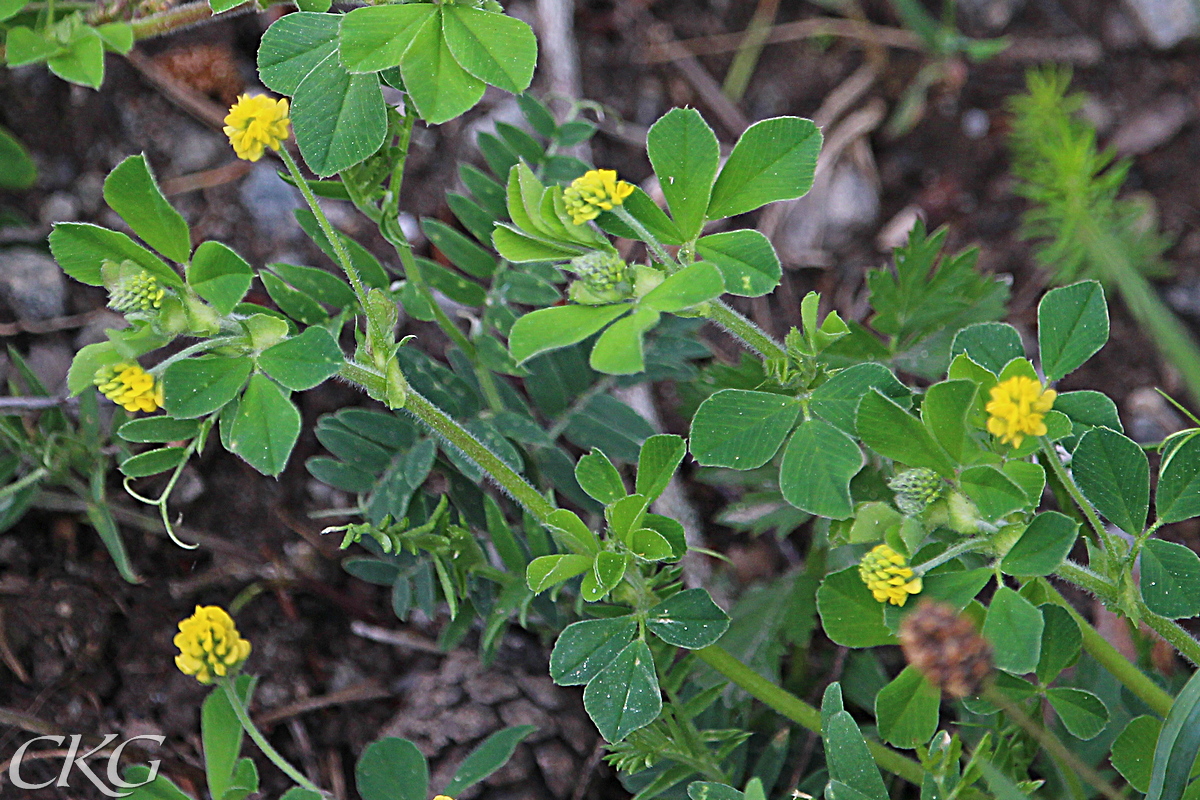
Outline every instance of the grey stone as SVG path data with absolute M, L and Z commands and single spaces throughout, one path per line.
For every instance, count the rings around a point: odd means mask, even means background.
M 970 26 L 978 28 L 989 33 L 996 33 L 1002 31 L 1011 21 L 1024 4 L 1024 0 L 959 0 L 957 8 L 961 19 Z
M 282 180 L 270 163 L 263 161 L 255 165 L 240 187 L 239 193 L 242 203 L 247 209 L 256 228 L 273 239 L 290 239 L 300 230 L 294 220 L 293 211 L 302 206 L 302 199 L 297 190 Z
M 553 734 L 556 729 L 554 721 L 550 716 L 527 699 L 521 698 L 501 706 L 499 710 L 500 716 L 505 726 L 532 725 L 537 729 L 529 736 L 529 741 L 539 741 Z
M 1153 387 L 1141 387 L 1132 391 L 1126 399 L 1125 408 L 1128 425 L 1127 434 L 1135 441 L 1141 443 L 1149 443 L 1161 441 L 1170 435 L 1184 429 L 1185 421 Z
M 550 741 L 538 745 L 535 750 L 535 758 L 548 786 L 557 798 L 567 798 L 571 796 L 577 777 L 576 771 L 577 765 L 572 753 L 560 741 Z
M 25 320 L 38 320 L 60 316 L 64 313 L 66 285 L 65 277 L 53 258 L 41 250 L 27 247 L 15 247 L 0 250 L 0 296 L 18 318 Z
M 213 132 L 188 122 L 180 124 L 173 130 L 172 140 L 171 163 L 176 173 L 183 174 L 200 171 L 211 167 L 226 150 L 228 146 L 224 139 Z
M 1200 14 L 1191 0 L 1124 0 L 1124 4 L 1140 27 L 1147 41 L 1153 46 L 1159 49 L 1169 49 L 1177 45 L 1185 39 L 1200 32 Z
M 65 191 L 60 191 L 52 194 L 45 200 L 39 210 L 39 219 L 45 226 L 57 222 L 76 221 L 79 217 L 79 202 L 73 194 Z
M 1167 143 L 1177 135 L 1187 123 L 1193 119 L 1196 113 L 1196 106 L 1187 98 L 1180 95 L 1167 95 L 1155 99 L 1150 107 L 1140 110 L 1124 120 L 1112 138 L 1110 145 L 1120 156 L 1135 156 L 1149 152 Z
M 53 339 L 38 339 L 32 344 L 26 357 L 27 365 L 53 395 L 65 387 L 67 374 L 73 357 L 72 350 L 55 336 Z

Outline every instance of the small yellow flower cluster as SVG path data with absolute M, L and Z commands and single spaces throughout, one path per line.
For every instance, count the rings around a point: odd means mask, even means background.
M 154 276 L 144 270 L 127 279 L 111 292 L 109 306 L 122 313 L 137 312 L 149 312 L 160 308 L 165 294 L 165 289 L 160 286 Z
M 580 177 L 575 179 L 563 193 L 564 203 L 575 225 L 580 225 L 597 217 L 601 211 L 609 211 L 615 206 L 623 204 L 624 199 L 632 193 L 635 188 L 630 184 L 617 178 L 616 170 L 590 170 Z
M 287 99 L 274 99 L 266 95 L 256 95 L 242 94 L 224 119 L 225 126 L 223 130 L 233 147 L 238 158 L 254 162 L 261 158 L 266 148 L 277 151 L 289 135 L 289 108 Z
M 886 544 L 882 544 L 875 547 L 863 557 L 859 567 L 860 577 L 871 591 L 876 601 L 881 603 L 888 602 L 897 606 L 903 606 L 910 595 L 918 594 L 923 588 L 922 580 L 907 564 L 905 557 L 898 553 Z
M 93 381 L 101 394 L 131 412 L 139 411 L 151 413 L 163 407 L 163 388 L 161 383 L 139 365 L 131 362 L 123 362 L 102 367 L 96 371 Z
M 179 632 L 173 639 L 174 644 L 181 652 L 175 658 L 176 666 L 185 674 L 193 676 L 202 684 L 210 684 L 214 677 L 223 677 L 237 671 L 250 654 L 251 644 L 240 636 L 232 619 L 225 610 L 217 606 L 196 606 L 194 614 L 178 624 Z
M 1045 389 L 1040 382 L 1025 376 L 1015 376 L 996 385 L 990 392 L 991 399 L 985 407 L 988 413 L 987 430 L 994 435 L 1000 437 L 1002 442 L 1019 448 L 1025 436 L 1043 436 L 1048 432 L 1043 417 L 1052 407 L 1057 394 L 1053 389 Z
M 433 799 L 436 800 L 453 800 L 453 798 L 451 798 L 445 795 L 438 795 Z

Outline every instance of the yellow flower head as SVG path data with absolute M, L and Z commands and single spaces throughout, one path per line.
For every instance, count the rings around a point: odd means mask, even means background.
M 136 363 L 130 362 L 122 362 L 102 367 L 96 371 L 93 381 L 102 395 L 131 412 L 141 411 L 148 413 L 154 412 L 163 406 L 163 392 L 162 383 Z
M 236 672 L 250 654 L 251 644 L 240 636 L 232 619 L 225 610 L 217 606 L 196 606 L 194 614 L 178 624 L 179 632 L 172 641 L 182 651 L 175 658 L 176 666 L 185 674 L 194 676 L 201 684 L 210 684 L 215 676 L 222 677 Z
M 436 800 L 453 800 L 453 798 L 451 798 L 445 795 L 438 795 L 433 799 Z
M 266 95 L 256 95 L 242 94 L 231 108 L 225 118 L 223 131 L 229 139 L 238 158 L 254 162 L 261 158 L 266 147 L 278 151 L 281 144 L 289 136 L 289 108 L 287 99 L 274 99 Z
M 623 204 L 624 199 L 632 193 L 634 188 L 631 184 L 617 179 L 616 170 L 591 170 L 575 180 L 564 190 L 563 201 L 575 224 L 579 225 L 596 218 L 601 212 L 611 210 L 614 206 Z
M 918 594 L 923 588 L 922 578 L 916 575 L 908 565 L 905 558 L 886 544 L 882 544 L 875 547 L 863 557 L 859 567 L 860 577 L 880 603 L 888 602 L 894 605 L 903 606 L 910 595 Z
M 1052 407 L 1057 394 L 1054 390 L 1044 388 L 1040 382 L 1025 376 L 1015 376 L 996 385 L 990 392 L 991 399 L 985 407 L 989 415 L 987 430 L 994 435 L 1000 437 L 1002 442 L 1018 448 L 1026 435 L 1043 436 L 1048 432 L 1043 417 Z

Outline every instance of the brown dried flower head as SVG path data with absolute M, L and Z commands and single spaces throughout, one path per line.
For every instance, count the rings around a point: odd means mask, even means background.
M 977 694 L 992 669 L 992 649 L 988 642 L 980 635 L 972 621 L 956 612 L 951 606 L 926 599 L 901 622 L 899 638 L 906 660 L 925 676 L 927 680 L 951 697 L 960 698 Z

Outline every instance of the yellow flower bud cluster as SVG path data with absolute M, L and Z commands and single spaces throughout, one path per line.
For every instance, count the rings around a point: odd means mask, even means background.
M 155 311 L 161 307 L 165 292 L 153 275 L 144 270 L 123 280 L 110 294 L 109 307 L 122 313 Z
M 266 95 L 256 95 L 242 94 L 231 108 L 224 120 L 225 125 L 223 130 L 233 147 L 238 158 L 254 162 L 261 158 L 266 148 L 277 151 L 289 135 L 289 108 L 287 99 L 274 99 Z
M 1025 435 L 1036 436 L 1046 435 L 1047 428 L 1044 422 L 1044 415 L 1051 410 L 1057 394 L 1053 389 L 1045 389 L 1040 382 L 1026 376 L 1016 376 L 999 383 L 990 390 L 990 399 L 985 408 L 988 414 L 987 430 L 1007 444 L 1020 448 Z
M 923 588 L 922 579 L 914 573 L 904 556 L 885 544 L 880 544 L 865 555 L 860 563 L 859 570 L 861 578 L 873 595 L 875 600 L 881 603 L 887 602 L 897 606 L 903 606 L 910 595 L 918 594 Z
M 217 606 L 196 606 L 194 614 L 179 623 L 179 632 L 173 639 L 174 644 L 181 652 L 175 658 L 176 666 L 185 674 L 193 676 L 202 684 L 210 684 L 214 677 L 222 677 L 235 673 L 249 656 L 252 645 L 240 636 L 231 617 L 225 610 Z
M 137 363 L 123 362 L 99 368 L 94 375 L 93 382 L 104 396 L 131 412 L 142 411 L 150 414 L 163 406 L 163 385 Z
M 589 170 L 582 176 L 575 179 L 563 193 L 564 204 L 574 224 L 579 225 L 594 219 L 603 211 L 609 211 L 615 206 L 623 204 L 625 198 L 633 192 L 634 186 L 617 178 L 616 170 Z

